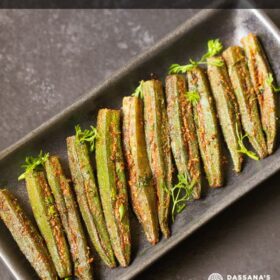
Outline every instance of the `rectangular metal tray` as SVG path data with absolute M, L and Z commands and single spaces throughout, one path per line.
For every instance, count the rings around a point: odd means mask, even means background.
M 93 90 L 71 106 L 33 131 L 17 143 L 0 153 L 0 186 L 7 185 L 18 198 L 31 216 L 31 211 L 28 201 L 26 190 L 23 182 L 17 182 L 21 164 L 27 155 L 36 155 L 41 149 L 60 156 L 68 175 L 66 148 L 65 141 L 66 137 L 74 133 L 74 125 L 78 123 L 85 127 L 95 123 L 97 111 L 101 107 L 120 108 L 122 97 L 131 93 L 140 80 L 146 78 L 150 72 L 157 73 L 162 80 L 166 74 L 169 65 L 173 63 L 185 63 L 190 57 L 195 58 L 201 56 L 209 39 L 220 38 L 225 46 L 239 43 L 240 38 L 249 32 L 254 32 L 260 35 L 277 78 L 280 74 L 280 34 L 278 30 L 266 15 L 260 10 L 233 10 L 203 10 L 175 30 L 155 46 L 122 69 L 115 75 L 97 88 Z M 98 257 L 95 258 L 94 267 L 95 277 L 99 279 L 130 279 L 136 275 L 224 209 L 280 169 L 280 148 L 273 155 L 261 161 L 246 160 L 243 172 L 239 175 L 234 174 L 230 162 L 227 167 L 226 186 L 220 189 L 208 190 L 204 198 L 199 201 L 191 202 L 183 213 L 178 216 L 172 227 L 172 236 L 166 240 L 162 240 L 154 247 L 148 244 L 134 214 L 131 213 L 133 249 L 131 265 L 127 268 L 118 268 L 111 270 L 101 264 Z M 4 225 L 0 222 L 0 256 L 12 273 L 17 279 L 36 279 L 36 275 L 17 247 Z

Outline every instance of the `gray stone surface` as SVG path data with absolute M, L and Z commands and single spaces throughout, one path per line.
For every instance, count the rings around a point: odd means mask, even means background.
M 107 78 L 130 59 L 149 47 L 197 11 L 183 10 L 109 10 L 49 11 L 9 11 L 1 10 L 0 15 L 0 60 L 1 64 L 0 75 L 0 129 L 1 133 L 0 150 L 8 146 L 76 100 L 88 90 Z M 142 274 L 138 279 L 206 279 L 210 273 L 215 272 L 234 274 L 243 273 L 271 274 L 272 279 L 280 279 L 280 260 L 279 256 L 280 238 L 279 231 L 280 189 L 277 185 L 279 176 L 276 175 L 196 233 Z M 0 279 L 12 279 L 5 267 L 0 263 Z M 273 20 L 280 26 L 279 11 L 268 11 Z

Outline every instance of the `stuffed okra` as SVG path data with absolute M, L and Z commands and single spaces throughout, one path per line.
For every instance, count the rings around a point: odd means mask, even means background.
M 103 213 L 98 191 L 90 161 L 87 144 L 80 141 L 77 135 L 76 136 L 67 137 L 67 145 L 69 165 L 73 181 L 78 204 L 90 238 L 97 252 L 106 265 L 112 268 L 116 266 L 112 248 Z
M 222 186 L 223 182 L 222 161 L 221 146 L 218 129 L 216 114 L 213 102 L 207 77 L 204 71 L 201 68 L 197 67 L 187 73 L 189 89 L 188 95 L 194 95 L 198 98 L 192 102 L 193 106 L 195 125 L 196 123 L 197 134 L 201 156 L 203 161 L 205 171 L 210 187 L 218 187 Z
M 208 75 L 209 79 L 216 105 L 218 116 L 222 130 L 223 135 L 231 156 L 233 163 L 234 169 L 236 172 L 240 172 L 242 167 L 243 155 L 239 152 L 238 135 L 241 135 L 241 125 L 240 118 L 239 109 L 238 105 L 225 64 L 221 66 L 217 66 L 213 63 L 217 58 L 217 57 L 213 57 L 207 59 L 208 65 Z M 218 57 L 219 58 L 222 62 L 222 57 Z
M 34 217 L 42 235 L 44 238 L 58 274 L 60 278 L 68 277 L 72 275 L 72 267 L 70 255 L 66 239 L 64 233 L 60 218 L 49 186 L 47 183 L 44 173 L 40 171 L 31 171 L 25 174 L 26 186 L 30 203 L 33 211 Z
M 267 156 L 267 149 L 265 139 L 263 134 L 262 127 L 259 115 L 257 102 L 257 98 L 250 76 L 244 52 L 242 48 L 237 46 L 232 46 L 223 52 L 223 56 L 226 62 L 228 68 L 229 74 L 234 90 L 238 103 L 241 116 L 242 125 L 246 134 L 247 134 L 250 142 L 258 154 L 261 159 Z
M 91 260 L 89 256 L 89 249 L 84 232 L 82 226 L 79 214 L 75 200 L 71 189 L 69 184 L 69 180 L 65 177 L 58 157 L 54 156 L 50 156 L 45 162 L 45 166 L 48 182 L 50 186 L 56 202 L 57 208 L 59 212 L 61 219 L 63 225 L 67 236 L 71 251 L 72 257 L 74 264 L 75 274 L 79 279 L 88 280 L 93 279 L 92 275 L 91 266 L 90 264 Z
M 143 83 L 142 88 L 144 99 L 144 109 L 145 133 L 148 156 L 154 179 L 156 183 L 156 187 L 158 200 L 158 216 L 160 228 L 163 234 L 166 238 L 170 236 L 170 231 L 168 223 L 170 208 L 170 192 L 172 185 L 172 169 L 171 152 L 169 136 L 167 115 L 163 93 L 162 84 L 159 80 L 148 80 Z
M 97 122 L 97 128 L 96 155 L 97 173 L 100 193 L 104 214 L 112 245 L 115 255 L 121 266 L 127 266 L 130 262 L 131 245 L 130 228 L 128 208 L 128 199 L 127 194 L 123 155 L 122 151 L 121 136 L 120 111 L 118 110 L 101 109 L 98 113 Z
M 201 188 L 201 170 L 199 152 L 196 132 L 193 118 L 192 105 L 186 96 L 186 83 L 183 75 L 174 75 L 176 74 L 166 76 L 166 86 L 167 110 L 171 142 L 171 146 L 177 168 L 179 174 L 185 174 L 190 181 L 195 181 L 193 192 L 193 196 L 196 200 L 200 198 Z
M 25 256 L 31 264 L 40 278 L 44 280 L 53 280 L 57 279 L 57 276 L 55 268 L 48 251 L 46 247 L 43 239 L 35 227 L 31 222 L 21 207 L 18 203 L 17 199 L 6 189 L 2 189 L 0 192 L 0 217 L 7 227 L 11 233 L 14 239 Z
M 278 132 L 277 119 L 277 112 L 276 97 L 274 88 L 272 82 L 274 81 L 269 82 L 269 76 L 273 77 L 272 71 L 269 65 L 264 52 L 258 39 L 256 35 L 251 33 L 244 37 L 243 37 L 241 41 L 244 48 L 247 59 L 250 74 L 253 85 L 258 98 L 258 100 L 260 111 L 262 126 L 265 133 L 268 153 L 270 154 L 274 151 L 277 136 Z
M 128 183 L 130 187 L 131 200 L 134 211 L 144 230 L 148 241 L 153 244 L 157 244 L 159 237 L 158 218 L 156 204 L 156 194 L 154 182 L 147 155 L 144 131 L 143 102 L 140 98 L 131 96 L 123 99 L 122 113 L 123 111 L 123 134 L 124 152 L 128 169 L 129 178 Z

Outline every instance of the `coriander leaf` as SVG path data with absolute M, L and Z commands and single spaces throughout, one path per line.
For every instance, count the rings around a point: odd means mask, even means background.
M 218 58 L 216 58 L 212 60 L 207 62 L 207 64 L 218 67 L 222 67 L 224 64 L 224 62 L 222 58 L 216 57 Z
M 173 223 L 176 215 L 180 213 L 184 210 L 186 206 L 186 202 L 192 199 L 193 197 L 193 190 L 196 183 L 193 179 L 190 184 L 189 181 L 188 177 L 184 174 L 178 174 L 178 183 L 172 187 L 170 191 L 171 197 L 173 203 L 172 208 L 172 219 Z
M 54 205 L 50 205 L 52 206 L 48 207 L 48 215 L 50 216 L 54 216 L 56 214 L 56 210 Z
M 218 54 L 223 48 L 223 46 L 220 40 L 219 39 L 215 39 L 213 40 L 209 40 L 207 46 L 208 44 L 208 52 L 205 54 L 203 56 L 200 61 L 206 61 L 206 59 L 214 56 Z
M 243 135 L 243 136 L 239 134 L 238 126 L 236 124 L 236 130 L 238 141 L 239 149 L 237 151 L 240 153 L 242 153 L 246 155 L 254 160 L 259 160 L 259 157 L 257 156 L 255 152 L 249 150 L 245 147 L 244 142 L 243 142 L 246 137 L 248 137 L 248 135 L 247 134 Z
M 26 178 L 26 174 L 44 165 L 44 164 L 48 158 L 49 157 L 49 153 L 43 154 L 42 149 L 37 157 L 35 157 L 29 156 L 31 157 L 26 157 L 25 162 L 21 167 L 26 170 L 21 174 L 18 178 L 19 181 L 24 179 Z
M 80 126 L 78 125 L 75 126 L 76 137 L 76 141 L 83 144 L 87 142 L 89 143 L 90 147 L 90 151 L 93 152 L 95 148 L 95 141 L 98 136 L 97 130 L 95 127 L 91 126 L 90 125 L 90 129 L 88 129 L 82 130 Z
M 132 94 L 132 96 L 137 97 L 142 99 L 144 98 L 142 89 L 144 81 L 142 80 L 140 81 L 138 86 Z
M 191 70 L 197 66 L 198 65 L 196 61 L 190 60 L 190 63 L 186 65 L 173 64 L 169 67 L 169 71 L 168 73 L 170 74 L 174 74 L 185 73 Z
M 185 65 L 173 64 L 169 67 L 169 74 L 174 74 L 185 73 L 191 70 L 199 65 L 206 64 L 210 64 L 214 66 L 221 67 L 225 64 L 221 58 L 217 58 L 213 61 L 211 62 L 207 62 L 207 59 L 216 55 L 223 50 L 223 45 L 219 39 L 215 39 L 213 40 L 209 40 L 207 46 L 208 44 L 208 51 L 197 61 L 195 61 L 191 59 L 189 61 L 190 63 Z
M 198 92 L 196 91 L 187 91 L 185 94 L 186 97 L 188 101 L 192 103 L 193 105 L 197 105 L 200 99 L 200 96 Z
M 272 91 L 276 92 L 280 92 L 280 87 L 275 87 L 274 84 L 274 79 L 272 73 L 269 73 L 265 81 L 265 82 L 269 88 L 270 87 L 272 90 Z

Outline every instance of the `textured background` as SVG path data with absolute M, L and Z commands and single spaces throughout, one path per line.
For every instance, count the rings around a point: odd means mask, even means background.
M 0 150 L 5 148 L 72 103 L 88 90 L 100 83 L 136 55 L 147 49 L 178 25 L 193 15 L 198 10 L 82 10 L 76 11 L 66 10 L 62 11 L 18 10 L 0 10 L 0 129 L 1 133 Z M 210 273 L 217 272 L 224 274 L 270 274 L 273 279 L 280 279 L 280 260 L 279 256 L 280 240 L 279 230 L 280 190 L 278 180 L 279 174 L 270 179 L 209 223 L 139 276 L 139 279 L 207 279 Z M 12 279 L 6 268 L 0 262 L 0 278 L 4 280 Z M 268 11 L 268 13 L 280 28 L 279 10 Z

